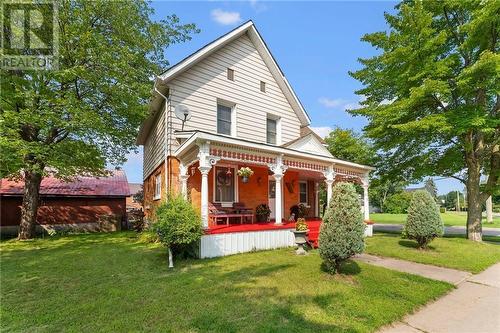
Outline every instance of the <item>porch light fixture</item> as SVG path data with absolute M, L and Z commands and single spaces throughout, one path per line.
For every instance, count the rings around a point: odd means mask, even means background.
M 228 167 L 226 173 L 227 176 L 231 176 L 232 175 L 231 168 Z
M 191 172 L 192 177 L 195 173 L 196 171 L 196 168 L 194 167 L 192 167 L 190 168 Z

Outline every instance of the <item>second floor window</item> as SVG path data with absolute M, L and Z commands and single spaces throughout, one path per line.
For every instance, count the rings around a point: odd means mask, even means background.
M 277 121 L 278 120 L 274 119 L 267 118 L 267 137 L 266 142 L 270 144 L 276 144 L 277 142 L 276 137 L 277 139 Z
M 222 134 L 231 135 L 232 121 L 231 123 L 232 117 L 232 109 L 233 108 L 219 104 L 217 106 L 217 133 Z

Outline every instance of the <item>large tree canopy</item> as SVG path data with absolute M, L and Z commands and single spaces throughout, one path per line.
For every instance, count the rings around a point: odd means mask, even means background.
M 169 64 L 164 56 L 165 48 L 171 44 L 188 40 L 191 33 L 198 31 L 193 24 L 182 24 L 175 15 L 167 16 L 161 21 L 152 21 L 153 10 L 146 1 L 103 1 L 67 0 L 58 2 L 59 47 L 59 68 L 55 70 L 39 71 L 1 70 L 1 86 L 0 151 L 0 166 L 1 176 L 23 176 L 25 181 L 25 193 L 23 201 L 20 238 L 31 238 L 38 204 L 38 192 L 41 179 L 49 169 L 57 170 L 56 177 L 70 177 L 81 173 L 100 174 L 107 164 L 119 164 L 123 162 L 126 153 L 133 149 L 138 129 L 146 115 L 148 100 L 151 96 L 152 78 Z
M 375 147 L 384 153 L 382 171 L 391 177 L 399 177 L 409 181 L 420 181 L 424 176 L 438 175 L 456 177 L 466 184 L 468 195 L 468 239 L 481 240 L 481 205 L 491 193 L 499 190 L 500 159 L 499 74 L 500 62 L 498 32 L 500 20 L 500 2 L 495 0 L 485 1 L 446 1 L 404 1 L 396 7 L 396 14 L 384 14 L 390 30 L 365 35 L 363 39 L 381 51 L 379 55 L 366 59 L 359 59 L 364 68 L 350 74 L 365 86 L 356 93 L 365 96 L 362 108 L 350 112 L 369 118 L 369 123 L 365 129 L 366 134 L 374 141 Z M 481 175 L 489 177 L 487 183 L 480 188 Z

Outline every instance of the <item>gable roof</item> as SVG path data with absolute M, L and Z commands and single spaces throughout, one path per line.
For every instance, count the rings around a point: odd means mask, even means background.
M 79 176 L 74 180 L 69 182 L 65 182 L 52 176 L 44 177 L 40 186 L 40 195 L 49 196 L 88 196 L 93 197 L 97 196 L 108 197 L 124 197 L 130 195 L 128 182 L 124 171 L 120 170 L 112 170 L 110 176 L 104 177 L 97 177 Z M 9 195 L 18 196 L 23 194 L 24 182 L 6 179 L 1 179 L 0 191 L 0 195 Z
M 333 157 L 333 156 L 324 145 L 323 140 L 316 134 L 311 130 L 305 135 L 298 138 L 283 145 L 284 147 L 304 152 L 320 155 L 327 157 Z
M 261 56 L 279 86 L 298 117 L 302 126 L 306 126 L 310 124 L 310 119 L 303 106 L 290 85 L 281 69 L 252 21 L 250 20 L 239 26 L 188 56 L 161 74 L 158 78 L 165 84 L 177 76 L 228 44 L 245 34 L 247 34 Z

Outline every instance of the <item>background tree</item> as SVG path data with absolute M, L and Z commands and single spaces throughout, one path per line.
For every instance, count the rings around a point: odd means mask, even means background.
M 325 214 L 320 228 L 319 243 L 319 252 L 327 270 L 332 273 L 338 272 L 343 262 L 355 254 L 362 253 L 364 249 L 364 231 L 365 227 L 358 197 L 353 184 L 341 182 L 335 185 L 332 192 L 332 198 Z
M 157 22 L 152 21 L 153 10 L 147 1 L 105 1 L 65 0 L 59 2 L 59 70 L 45 71 L 1 70 L 1 86 L 0 151 L 1 176 L 15 176 L 24 178 L 24 192 L 19 233 L 19 239 L 32 238 L 36 219 L 40 183 L 50 167 L 56 171 L 55 176 L 65 179 L 81 173 L 101 175 L 106 165 L 123 163 L 126 155 L 133 148 L 138 129 L 146 115 L 148 100 L 151 95 L 152 84 L 151 79 L 169 64 L 164 57 L 165 49 L 171 44 L 188 40 L 191 33 L 198 31 L 193 24 L 181 24 L 175 14 Z
M 382 172 L 392 177 L 402 177 L 407 181 L 420 181 L 424 176 L 437 175 L 457 178 L 466 185 L 468 205 L 467 226 L 467 236 L 470 240 L 482 241 L 481 208 L 487 197 L 500 187 L 500 135 L 499 98 L 500 82 L 498 72 L 500 62 L 498 32 L 500 20 L 500 2 L 495 0 L 479 1 L 445 1 L 404 1 L 396 7 L 396 15 L 385 14 L 389 30 L 365 35 L 362 39 L 380 50 L 380 54 L 368 59 L 359 59 L 364 68 L 350 74 L 365 86 L 356 93 L 364 96 L 363 107 L 350 113 L 367 117 L 369 122 L 364 131 L 373 141 L 376 149 L 383 152 Z M 489 176 L 485 186 L 480 186 L 481 174 Z
M 434 199 L 436 202 L 438 195 L 437 188 L 433 179 L 431 178 L 427 178 L 424 183 L 424 187 L 431 195 Z
M 337 158 L 365 165 L 377 166 L 380 160 L 372 143 L 364 136 L 350 129 L 343 129 L 337 126 L 325 139 L 328 149 L 333 156 Z M 370 175 L 370 191 L 369 193 L 371 205 L 378 207 L 383 211 L 387 198 L 394 194 L 402 191 L 407 184 L 397 179 L 386 177 L 377 170 Z M 326 202 L 326 193 L 323 193 L 325 198 Z
M 438 200 L 441 204 L 444 199 L 444 206 L 449 210 L 456 210 L 457 208 L 457 191 L 450 191 L 445 195 L 439 196 Z M 464 206 L 465 200 L 463 193 L 458 193 L 458 195 L 460 202 L 460 206 L 461 210 Z

